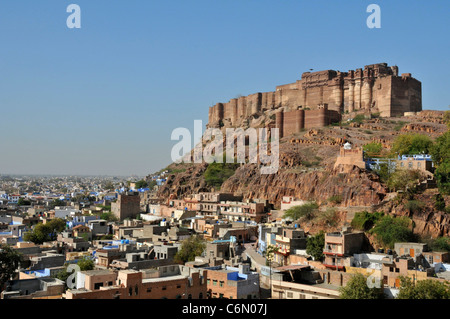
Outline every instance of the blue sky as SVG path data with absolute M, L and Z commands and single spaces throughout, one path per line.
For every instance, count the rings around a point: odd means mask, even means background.
M 225 102 L 237 96 L 274 90 L 277 85 L 294 82 L 306 71 L 331 69 L 345 71 L 381 62 L 399 66 L 400 73 L 410 73 L 422 82 L 424 109 L 447 110 L 450 103 L 449 76 L 450 72 L 449 1 L 318 0 L 314 1 L 290 0 L 174 0 L 170 1 L 134 0 L 38 0 L 1 0 L 0 5 L 0 134 L 1 138 L 0 173 L 138 175 L 149 174 L 170 164 L 170 150 L 176 142 L 170 139 L 172 130 L 180 126 L 193 130 L 194 120 L 201 119 L 205 125 L 208 117 L 208 107 L 218 102 Z M 81 29 L 70 29 L 66 27 L 67 7 L 72 2 L 81 7 Z M 381 7 L 381 29 L 368 29 L 366 7 L 373 2 Z

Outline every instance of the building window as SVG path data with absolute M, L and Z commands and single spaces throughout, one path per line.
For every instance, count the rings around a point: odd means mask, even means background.
M 137 297 L 138 293 L 138 285 L 135 285 L 135 294 Z
M 293 293 L 291 292 L 287 292 L 287 298 L 293 298 Z
M 129 290 L 128 295 L 131 296 L 132 296 L 132 287 L 130 287 Z
M 103 287 L 103 283 L 95 283 L 94 286 L 94 290 L 97 290 L 101 288 L 99 287 Z
M 213 286 L 216 286 L 217 284 L 217 280 L 213 280 Z
M 306 299 L 306 298 L 305 294 L 299 294 L 299 299 Z
M 199 295 L 199 299 L 203 299 L 203 293 L 200 292 Z
M 400 269 L 399 268 L 395 268 L 395 272 L 398 273 L 400 272 Z
M 162 290 L 166 290 L 168 288 L 166 286 L 162 286 Z
M 146 293 L 150 293 L 152 290 L 152 289 L 150 286 L 149 289 L 148 287 L 146 291 L 148 292 Z
M 220 281 L 219 284 L 220 287 L 223 287 L 224 285 L 224 281 Z
M 207 285 L 210 285 L 210 279 L 207 279 Z
M 176 287 L 177 289 L 181 288 L 181 285 L 177 285 Z

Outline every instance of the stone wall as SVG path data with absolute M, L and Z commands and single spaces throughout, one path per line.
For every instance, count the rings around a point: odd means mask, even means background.
M 208 127 L 240 127 L 248 125 L 252 117 L 257 117 L 273 110 L 279 109 L 285 113 L 285 120 L 288 124 L 286 132 L 297 131 L 294 127 L 300 121 L 301 113 L 296 111 L 300 109 L 305 110 L 304 123 L 305 128 L 326 126 L 333 121 L 339 120 L 337 115 L 348 112 L 379 113 L 383 117 L 402 115 L 406 112 L 420 112 L 422 108 L 421 82 L 413 78 L 409 72 L 398 76 L 398 66 L 389 66 L 384 62 L 345 72 L 330 70 L 303 73 L 301 79 L 293 83 L 277 86 L 274 92 L 257 93 L 232 99 L 227 103 L 219 103 L 209 108 L 209 120 Z M 320 110 L 324 104 L 328 106 L 328 111 Z M 311 112 L 306 114 L 306 110 L 317 111 L 317 113 Z

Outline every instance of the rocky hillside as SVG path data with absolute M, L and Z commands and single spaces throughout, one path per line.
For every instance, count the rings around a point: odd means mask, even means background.
M 266 175 L 260 174 L 260 167 L 256 164 L 244 164 L 237 168 L 232 176 L 223 182 L 220 191 L 241 194 L 247 199 L 267 199 L 275 209 L 279 207 L 283 196 L 293 196 L 300 199 L 316 201 L 322 208 L 331 206 L 347 215 L 341 222 L 348 221 L 355 210 L 380 210 L 397 215 L 407 215 L 413 219 L 417 231 L 423 235 L 429 234 L 430 236 L 449 235 L 449 217 L 444 213 L 436 211 L 432 204 L 432 194 L 422 194 L 422 201 L 426 204 L 426 208 L 419 212 L 410 213 L 402 205 L 391 200 L 394 197 L 380 181 L 376 174 L 356 167 L 340 166 L 335 169 L 333 167 L 341 145 L 347 141 L 356 146 L 361 146 L 373 141 L 379 142 L 388 150 L 397 135 L 412 132 L 426 134 L 433 139 L 445 132 L 447 128 L 443 121 L 443 112 L 433 111 L 424 111 L 415 116 L 396 118 L 376 118 L 317 129 L 308 130 L 283 138 L 280 142 L 280 168 L 276 174 Z M 166 184 L 159 189 L 158 196 L 165 198 L 175 195 L 180 198 L 186 195 L 202 191 L 219 191 L 207 183 L 204 176 L 209 164 L 174 164 L 167 167 L 171 172 Z

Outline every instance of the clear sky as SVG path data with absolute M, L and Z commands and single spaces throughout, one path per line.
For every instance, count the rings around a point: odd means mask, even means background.
M 274 90 L 277 85 L 295 82 L 306 71 L 331 69 L 345 71 L 381 62 L 399 66 L 399 73 L 409 73 L 422 82 L 423 109 L 447 110 L 450 103 L 450 1 L 396 0 L 328 0 L 167 0 L 162 1 L 144 0 L 1 0 L 0 5 L 0 174 L 61 174 L 146 175 L 165 167 L 171 162 L 170 153 L 176 142 L 170 139 L 172 130 L 180 126 L 193 130 L 194 120 L 203 120 L 204 126 L 208 118 L 208 107 L 218 102 L 225 102 L 237 96 Z M 81 7 L 81 29 L 68 29 L 66 7 L 73 2 Z M 366 7 L 373 2 L 381 7 L 381 29 L 368 29 Z

